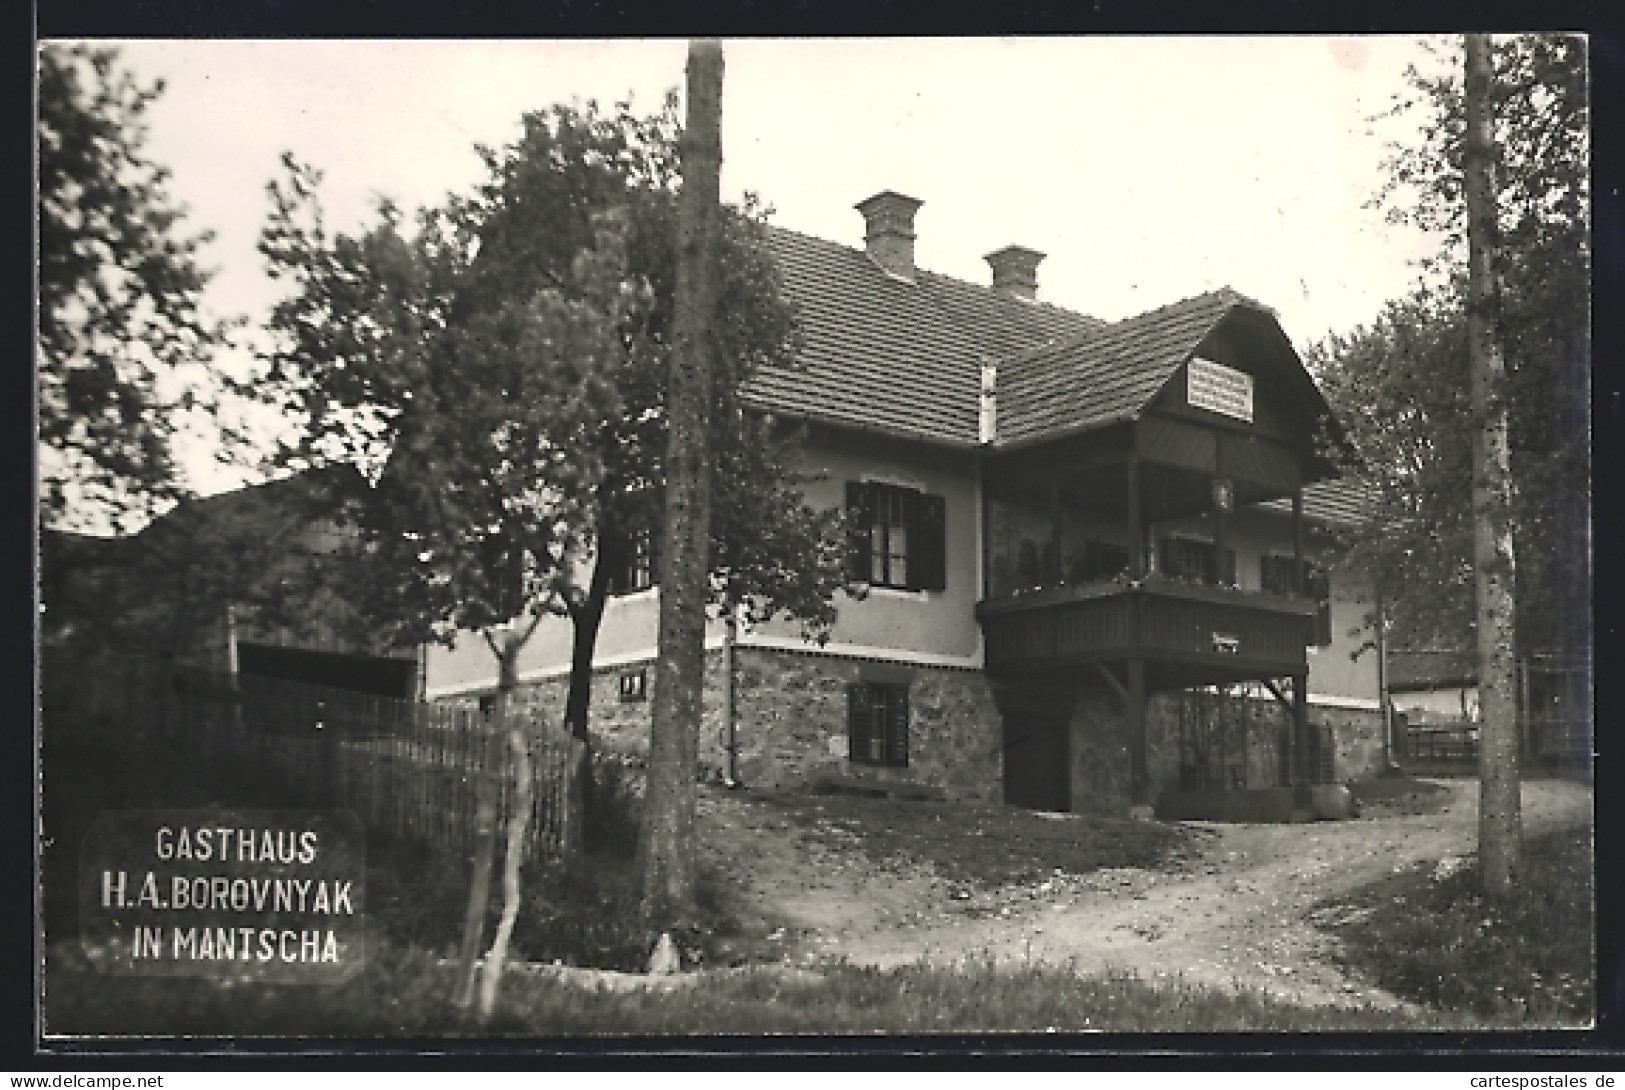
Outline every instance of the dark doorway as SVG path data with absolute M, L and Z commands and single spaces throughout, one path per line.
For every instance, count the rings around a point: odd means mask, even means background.
M 1065 812 L 1071 810 L 1069 724 L 1075 698 L 1072 688 L 1034 681 L 1002 684 L 995 691 L 1003 722 L 1004 766 L 1004 802 L 1038 810 Z

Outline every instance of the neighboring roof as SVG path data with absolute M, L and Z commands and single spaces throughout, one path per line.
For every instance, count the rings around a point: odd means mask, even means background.
M 259 526 L 266 534 L 273 535 L 303 524 L 329 505 L 328 497 L 360 480 L 358 471 L 345 464 L 336 464 L 245 486 L 228 491 L 184 501 L 171 511 L 155 520 L 138 535 L 207 533 L 228 528 L 239 531 L 251 524 Z
M 1075 428 L 1102 425 L 1136 416 L 1219 321 L 1240 305 L 1264 309 L 1229 289 L 1217 290 L 1134 316 L 1060 343 L 1031 350 L 1007 362 L 999 371 L 999 440 L 1005 443 L 1022 441 L 1062 427 Z
M 1370 496 L 1365 486 L 1354 480 L 1343 478 L 1310 483 L 1303 488 L 1304 513 L 1307 518 L 1329 525 L 1355 526 L 1365 522 L 1370 516 Z M 1291 514 L 1291 500 L 1279 499 L 1261 503 L 1259 507 L 1282 513 Z
M 1389 652 L 1387 662 L 1387 676 L 1389 688 L 1395 691 L 1426 691 L 1435 689 L 1472 687 L 1477 684 L 1476 652 L 1456 650 L 1395 650 Z
M 770 226 L 766 238 L 782 273 L 784 294 L 798 310 L 802 341 L 797 369 L 764 368 L 752 378 L 746 397 L 780 412 L 960 445 L 977 444 L 981 366 L 1004 355 L 1105 326 L 1100 320 L 1044 303 L 1012 298 L 982 287 L 921 269 L 912 283 L 886 273 L 861 250 Z

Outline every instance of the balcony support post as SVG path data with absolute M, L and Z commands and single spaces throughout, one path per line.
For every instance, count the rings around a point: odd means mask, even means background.
M 1050 533 L 1048 553 L 1041 565 L 1043 569 L 1042 578 L 1047 585 L 1055 585 L 1063 581 L 1064 567 L 1061 557 L 1062 543 L 1062 518 L 1060 496 L 1060 480 L 1058 475 L 1051 475 L 1049 482 Z
M 1131 453 L 1126 464 L 1127 502 L 1127 517 L 1129 533 L 1130 561 L 1129 576 L 1137 581 L 1146 575 L 1145 550 L 1140 497 L 1139 464 L 1137 456 Z
M 1298 774 L 1294 780 L 1294 784 L 1301 782 L 1313 782 L 1313 774 L 1311 770 L 1300 767 L 1303 763 L 1303 756 L 1307 754 L 1307 672 L 1293 675 L 1293 748 L 1294 766 Z
M 1296 595 L 1302 596 L 1306 593 L 1304 563 L 1303 498 L 1301 486 L 1294 490 L 1292 504 L 1292 522 L 1294 549 L 1293 590 Z
M 1131 801 L 1134 806 L 1151 805 L 1147 752 L 1146 723 L 1146 693 L 1144 659 L 1129 658 L 1125 664 L 1128 695 L 1127 705 L 1128 719 L 1131 735 Z

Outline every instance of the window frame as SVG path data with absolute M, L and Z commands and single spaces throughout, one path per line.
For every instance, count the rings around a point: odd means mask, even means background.
M 610 576 L 607 591 L 609 597 L 621 597 L 639 593 L 658 586 L 658 544 L 653 530 L 646 525 L 626 536 L 624 558 Z
M 909 684 L 901 682 L 857 681 L 848 684 L 848 703 L 847 726 L 849 763 L 873 767 L 909 768 L 910 731 Z
M 1317 612 L 1313 622 L 1310 644 L 1316 647 L 1329 647 L 1333 641 L 1331 607 L 1330 571 L 1328 567 L 1306 557 L 1302 560 L 1302 594 L 1297 593 L 1296 586 L 1283 591 L 1270 585 L 1279 581 L 1266 575 L 1274 567 L 1278 573 L 1282 568 L 1291 575 L 1293 556 L 1277 554 L 1266 554 L 1260 557 L 1260 588 L 1266 592 L 1311 599 L 1317 603 Z
M 846 482 L 846 506 L 848 521 L 848 576 L 852 581 L 878 588 L 909 592 L 946 590 L 946 498 L 909 486 L 866 480 Z
M 1156 553 L 1158 573 L 1169 578 L 1189 580 L 1212 586 L 1235 586 L 1237 582 L 1237 557 L 1235 548 L 1227 545 L 1221 557 L 1216 541 L 1191 534 L 1177 532 L 1163 535 L 1157 539 Z M 1175 547 L 1201 550 L 1197 573 L 1193 575 L 1185 571 L 1173 572 L 1172 553 Z

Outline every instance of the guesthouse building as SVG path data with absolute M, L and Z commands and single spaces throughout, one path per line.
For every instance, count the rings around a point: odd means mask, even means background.
M 860 248 L 771 227 L 766 235 L 802 329 L 798 367 L 757 372 L 746 393 L 752 407 L 803 426 L 807 501 L 849 511 L 851 572 L 868 593 L 838 600 L 839 617 L 826 643 L 809 643 L 787 622 L 746 629 L 716 621 L 710 627 L 701 762 L 720 779 L 766 789 L 832 785 L 1004 802 L 1043 809 L 1115 812 L 1149 806 L 1168 816 L 1196 816 L 1216 793 L 1264 795 L 1373 772 L 1386 758 L 1376 654 L 1355 654 L 1371 642 L 1361 582 L 1339 564 L 1335 531 L 1360 520 L 1358 494 L 1326 455 L 1338 426 L 1272 309 L 1225 288 L 1110 323 L 1038 299 L 1039 251 L 1012 245 L 988 255 L 989 283 L 973 284 L 917 267 L 913 252 L 920 201 L 888 191 L 859 203 L 865 238 Z M 635 752 L 646 746 L 659 594 L 649 563 L 627 571 L 599 629 L 592 718 L 599 744 Z M 520 704 L 561 720 L 572 645 L 567 621 L 549 618 L 529 641 L 520 663 Z M 421 685 L 429 700 L 477 701 L 495 689 L 494 661 L 478 639 L 423 651 Z

